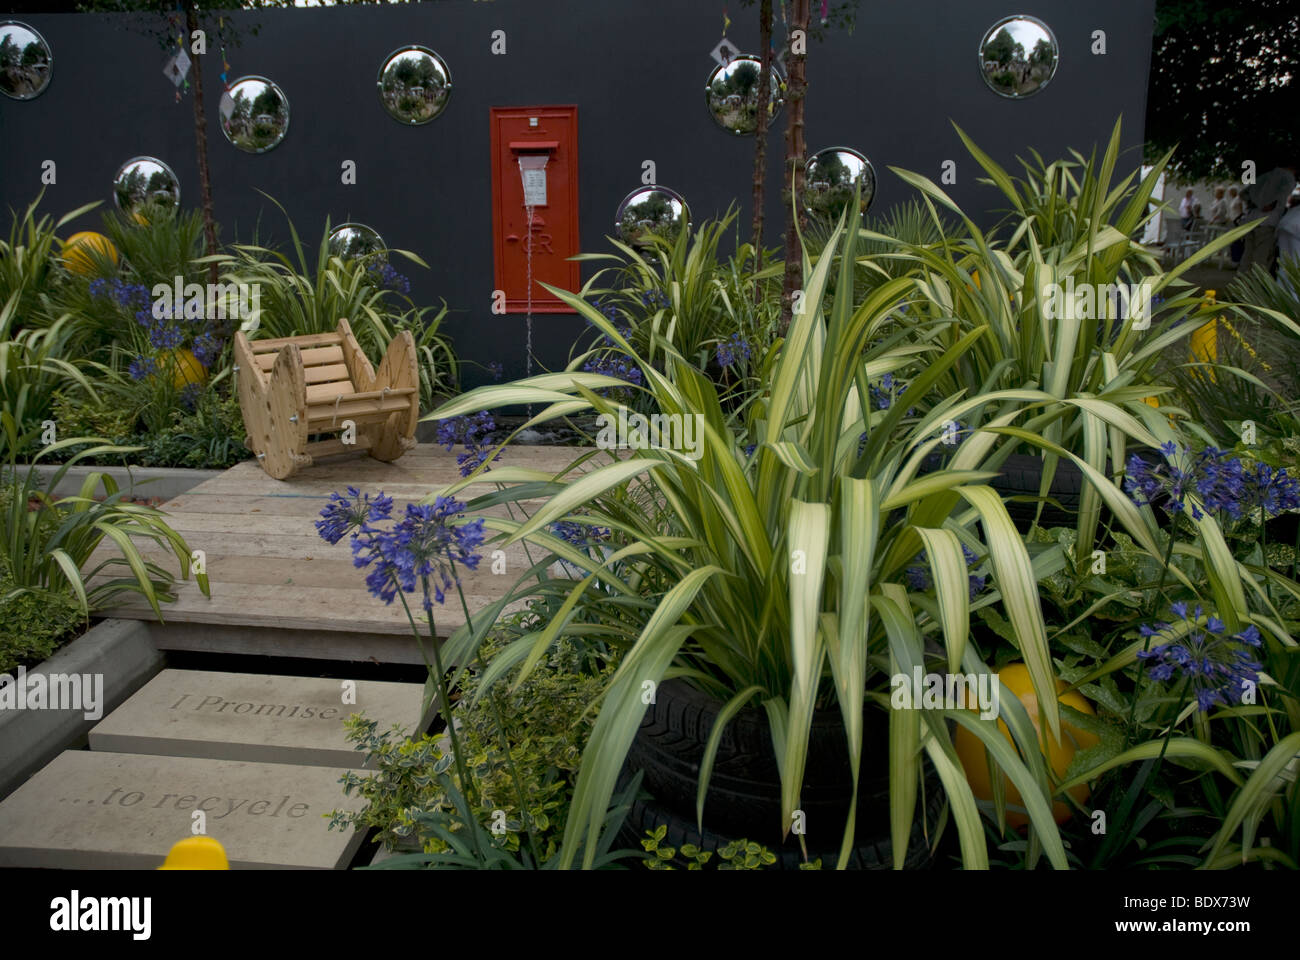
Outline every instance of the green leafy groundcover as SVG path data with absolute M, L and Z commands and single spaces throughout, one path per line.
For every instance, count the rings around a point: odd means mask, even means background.
M 62 435 L 107 437 L 116 445 L 141 448 L 125 459 L 136 466 L 208 469 L 225 469 L 251 457 L 251 453 L 243 444 L 245 430 L 237 398 L 209 391 L 200 394 L 193 411 L 173 410 L 171 429 L 163 433 L 134 432 L 135 416 L 109 404 L 97 406 L 64 396 L 55 399 L 54 416 Z M 107 457 L 89 457 L 80 462 L 102 465 L 117 465 L 125 460 L 119 455 L 114 459 Z M 70 456 L 81 448 L 71 446 L 66 453 Z

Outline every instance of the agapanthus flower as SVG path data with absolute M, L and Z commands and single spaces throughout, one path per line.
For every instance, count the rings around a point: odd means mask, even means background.
M 608 538 L 610 532 L 606 527 L 592 526 L 574 521 L 554 521 L 548 528 L 551 533 L 558 538 L 580 549 L 587 550 L 593 545 Z
M 195 357 L 204 368 L 208 368 L 219 358 L 223 343 L 210 332 L 205 331 L 194 339 L 191 349 Z
M 736 363 L 738 359 L 746 360 L 750 359 L 752 352 L 751 346 L 740 333 L 733 333 L 728 339 L 719 343 L 716 348 L 716 357 L 719 367 L 726 368 Z
M 330 544 L 336 544 L 346 535 L 361 529 L 370 523 L 375 523 L 389 519 L 393 505 L 393 497 L 385 497 L 381 491 L 372 501 L 368 493 L 364 495 L 357 488 L 349 486 L 346 490 L 347 498 L 336 492 L 330 494 L 329 502 L 320 512 L 321 519 L 315 522 L 319 535 Z
M 592 358 L 586 361 L 583 367 L 584 372 L 600 374 L 622 380 L 634 386 L 640 386 L 643 381 L 643 374 L 639 367 L 623 356 L 610 356 L 606 355 Z
M 481 411 L 473 416 L 464 416 L 438 421 L 436 437 L 436 442 L 442 445 L 450 452 L 458 442 L 466 447 L 457 459 L 462 476 L 468 476 L 488 459 L 488 455 L 495 449 L 489 437 L 497 429 L 494 419 L 488 411 Z M 500 459 L 500 453 L 495 453 L 490 462 L 495 462 Z
M 1243 503 L 1249 508 L 1260 508 L 1263 520 L 1286 511 L 1300 509 L 1300 480 L 1289 476 L 1285 467 L 1275 471 L 1266 463 L 1257 463 L 1254 469 L 1244 471 L 1244 488 Z
M 407 504 L 405 518 L 386 531 L 366 523 L 352 540 L 353 563 L 357 568 L 372 567 L 366 578 L 368 592 L 390 604 L 399 590 L 411 594 L 419 585 L 424 589 L 423 607 L 431 610 L 433 602 L 444 603 L 446 591 L 458 584 L 457 567 L 476 569 L 480 558 L 476 550 L 484 541 L 483 519 L 460 524 L 451 521 L 464 513 L 464 505 L 453 498 L 438 496 L 433 504 Z
M 663 291 L 656 289 L 650 289 L 641 292 L 640 297 L 642 305 L 647 307 L 666 308 L 670 306 L 671 300 L 669 296 Z
M 135 358 L 128 366 L 128 373 L 133 380 L 140 381 L 157 372 L 157 366 L 154 358 L 137 354 Z
M 1190 613 L 1185 602 L 1171 604 L 1171 611 L 1184 623 L 1178 628 L 1166 622 L 1141 625 L 1140 634 L 1149 639 L 1168 639 L 1136 654 L 1138 659 L 1147 663 L 1149 679 L 1158 682 L 1180 680 L 1190 685 L 1199 711 L 1206 712 L 1214 705 L 1239 704 L 1245 692 L 1259 684 L 1258 670 L 1264 669 L 1250 650 L 1262 648 L 1261 632 L 1252 624 L 1236 634 L 1228 635 L 1226 625 L 1214 613 L 1205 618 L 1203 608 L 1198 605 Z
M 398 271 L 387 262 L 372 262 L 367 268 L 368 272 L 376 279 L 381 287 L 404 294 L 409 294 L 410 290 L 409 279 Z
M 88 288 L 91 295 L 96 298 L 106 296 L 114 300 L 119 306 L 141 308 L 151 306 L 151 293 L 148 286 L 127 283 L 120 278 L 115 277 L 106 281 L 102 278 L 98 278 L 90 283 Z
M 184 339 L 184 335 L 181 330 L 166 323 L 160 323 L 150 329 L 149 336 L 150 345 L 156 349 L 162 350 L 167 349 L 174 349 L 180 346 Z
M 192 412 L 197 406 L 198 402 L 203 390 L 203 385 L 195 382 L 186 382 L 184 386 L 180 390 L 178 398 L 183 407 Z
M 1188 500 L 1194 494 L 1207 509 L 1224 511 L 1234 518 L 1241 516 L 1246 495 L 1246 477 L 1240 460 L 1211 446 L 1194 453 L 1188 448 L 1180 448 L 1172 442 L 1166 442 L 1159 447 L 1167 462 L 1152 466 L 1135 453 L 1127 461 L 1124 489 L 1137 505 L 1158 506 L 1171 516 L 1189 509 L 1192 517 L 1199 520 L 1203 515 L 1195 499 Z
M 869 387 L 870 396 L 877 410 L 888 410 L 892 405 L 893 400 L 901 396 L 907 389 L 907 383 L 897 383 L 892 373 L 885 373 L 881 379 L 879 386 L 873 385 Z M 908 416 L 912 415 L 914 411 L 909 408 Z

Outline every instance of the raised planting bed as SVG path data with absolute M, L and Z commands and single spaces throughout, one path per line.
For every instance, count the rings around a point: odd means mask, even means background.
M 48 692 L 51 677 L 78 677 L 81 685 L 91 678 L 95 709 L 89 719 L 84 709 L 0 708 L 0 799 L 14 791 L 30 776 L 68 748 L 84 743 L 91 728 L 161 671 L 164 658 L 155 645 L 145 621 L 108 619 L 100 622 L 40 664 L 25 671 L 23 677 L 29 682 L 36 673 L 45 676 Z M 73 688 L 61 679 L 56 683 L 60 692 Z M 102 676 L 102 687 L 94 680 Z M 46 703 L 53 701 L 47 692 Z

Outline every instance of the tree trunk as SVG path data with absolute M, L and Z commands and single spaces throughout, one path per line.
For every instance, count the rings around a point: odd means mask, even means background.
M 806 225 L 802 209 L 794 206 L 794 198 L 801 197 L 804 191 L 806 154 L 804 127 L 804 100 L 807 88 L 805 71 L 807 32 L 810 14 L 810 0 L 793 0 L 790 31 L 801 30 L 803 41 L 797 53 L 790 49 L 786 97 L 788 114 L 783 178 L 786 188 L 783 192 L 786 222 L 785 245 L 785 267 L 780 330 L 784 333 L 791 320 L 794 291 L 801 288 L 803 280 L 803 260 L 798 230 Z
M 215 256 L 218 251 L 207 151 L 206 122 L 205 118 L 201 64 L 203 54 L 190 53 L 194 82 L 194 115 L 196 154 L 201 190 L 201 203 L 204 225 L 206 255 Z M 200 29 L 194 3 L 186 3 L 187 43 L 192 43 L 194 31 Z M 218 283 L 218 265 L 212 262 L 209 266 L 209 283 Z
M 768 102 L 766 95 L 771 86 L 772 60 L 771 36 L 772 26 L 772 0 L 761 0 L 760 11 L 760 45 L 762 62 L 758 84 L 763 106 L 759 113 L 756 133 L 753 180 L 753 201 L 752 238 L 755 270 L 761 270 L 763 251 L 764 198 L 766 169 L 766 143 L 769 125 Z M 761 284 L 756 282 L 754 293 L 756 304 L 760 296 Z

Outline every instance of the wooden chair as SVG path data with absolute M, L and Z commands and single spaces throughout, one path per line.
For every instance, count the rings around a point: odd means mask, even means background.
M 346 319 L 339 320 L 336 332 L 250 342 L 242 331 L 236 334 L 234 348 L 239 400 L 247 434 L 245 445 L 254 452 L 263 469 L 275 479 L 286 479 L 313 462 L 313 457 L 365 450 L 376 459 L 390 463 L 415 445 L 414 433 L 419 415 L 418 374 L 415 345 L 410 331 L 403 331 L 391 341 L 377 374 L 359 346 Z M 308 443 L 309 436 L 345 431 L 347 420 L 355 427 L 355 444 L 337 437 Z

